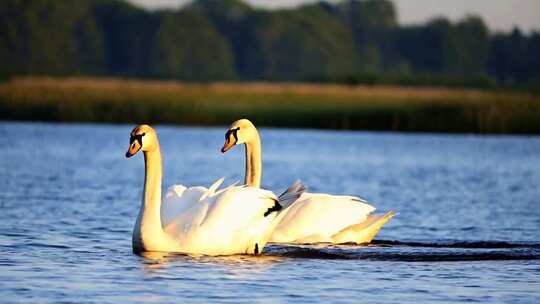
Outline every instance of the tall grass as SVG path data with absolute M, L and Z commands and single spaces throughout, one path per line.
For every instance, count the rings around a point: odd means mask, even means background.
M 508 133 L 540 133 L 540 96 L 523 93 L 475 90 L 471 89 L 421 88 L 390 86 L 363 86 L 323 85 L 292 83 L 222 83 L 192 84 L 170 81 L 151 81 L 85 78 L 17 78 L 0 84 L 0 120 L 38 120 L 43 121 L 137 123 L 141 122 L 192 125 L 225 125 L 240 117 L 247 117 L 262 126 L 350 129 L 443 132 Z

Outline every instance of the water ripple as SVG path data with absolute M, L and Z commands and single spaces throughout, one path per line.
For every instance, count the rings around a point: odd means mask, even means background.
M 133 254 L 131 248 L 131 230 L 140 205 L 144 167 L 140 157 L 126 161 L 123 156 L 131 126 L 0 123 L 0 129 L 7 138 L 0 147 L 0 294 L 2 303 L 139 303 L 216 302 L 387 303 L 479 302 L 486 303 L 538 303 L 540 286 L 540 210 L 538 204 L 540 186 L 540 137 L 490 137 L 350 132 L 261 129 L 265 161 L 263 185 L 277 192 L 284 190 L 293 180 L 300 179 L 314 192 L 356 194 L 372 202 L 380 211 L 395 209 L 400 213 L 384 226 L 372 244 L 359 246 L 351 244 L 269 245 L 259 256 L 214 257 L 159 253 Z M 225 174 L 230 181 L 241 179 L 244 168 L 241 147 L 224 155 L 217 152 L 223 142 L 224 128 L 182 128 L 158 126 L 164 163 L 164 187 L 179 182 L 186 185 L 207 185 Z
M 406 250 L 393 248 L 371 246 L 363 249 L 339 248 L 339 246 L 330 246 L 322 248 L 305 247 L 270 247 L 265 254 L 291 258 L 318 259 L 336 259 L 359 260 L 382 261 L 423 262 L 454 262 L 473 261 L 536 260 L 540 260 L 540 247 L 503 247 L 507 250 L 501 250 L 502 247 L 495 247 L 499 249 L 475 250 L 471 250 L 467 248 L 479 249 L 484 247 L 440 247 L 436 244 L 425 246 L 418 246 L 418 243 L 414 243 L 413 249 Z M 437 251 L 432 249 L 428 250 L 418 250 L 417 247 L 432 248 L 452 248 L 448 250 Z M 456 250 L 458 249 L 468 249 L 466 250 Z

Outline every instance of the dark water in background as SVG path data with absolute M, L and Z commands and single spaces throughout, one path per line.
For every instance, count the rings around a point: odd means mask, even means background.
M 194 257 L 170 254 L 134 255 L 131 251 L 131 229 L 139 207 L 144 174 L 142 156 L 127 160 L 124 156 L 132 126 L 0 123 L 0 302 L 76 302 L 80 303 L 161 302 L 359 302 L 364 303 L 478 302 L 540 303 L 540 137 L 490 137 L 292 130 L 262 130 L 264 161 L 263 185 L 267 188 L 280 192 L 298 177 L 314 191 L 355 194 L 367 199 L 380 210 L 397 209 L 399 213 L 382 230 L 371 246 L 288 246 L 270 245 L 262 256 Z M 223 143 L 225 128 L 186 128 L 158 127 L 164 158 L 164 188 L 173 183 L 207 186 L 220 176 L 227 176 L 229 183 L 242 178 L 244 152 L 238 147 L 224 155 L 218 151 Z

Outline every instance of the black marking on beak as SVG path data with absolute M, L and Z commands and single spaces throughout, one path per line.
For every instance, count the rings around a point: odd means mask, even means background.
M 237 133 L 240 129 L 240 127 L 236 127 L 238 128 L 228 130 L 225 135 L 226 142 L 224 146 L 221 150 L 222 153 L 224 153 L 228 150 L 238 142 L 238 137 Z M 234 142 L 230 145 L 230 138 L 231 134 L 234 138 Z
M 238 126 L 237 128 L 228 130 L 225 135 L 226 140 L 229 140 L 230 135 L 232 134 L 235 140 L 236 143 L 238 140 L 237 132 L 241 129 Z
M 229 130 L 226 135 L 228 139 L 228 134 L 229 136 L 232 132 L 232 134 L 235 140 L 235 144 L 238 140 L 238 136 L 237 133 L 240 129 L 240 127 L 238 127 L 235 129 Z
M 137 153 L 142 147 L 142 137 L 145 136 L 145 133 L 141 133 L 143 134 L 134 135 L 133 133 L 130 137 L 130 147 L 126 153 L 125 155 L 127 159 L 128 158 L 129 158 Z M 133 145 L 134 147 L 134 142 L 137 142 L 139 146 L 139 147 L 133 154 L 131 153 L 130 152 Z
M 135 141 L 137 141 L 142 148 L 142 137 L 145 136 L 145 133 L 141 133 L 143 134 L 133 135 L 131 135 L 130 138 L 130 145 Z

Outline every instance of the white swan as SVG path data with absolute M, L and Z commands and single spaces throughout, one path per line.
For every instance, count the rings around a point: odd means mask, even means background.
M 262 251 L 269 238 L 271 233 L 285 213 L 283 212 L 304 190 L 302 185 L 296 183 L 278 198 L 271 192 L 248 186 L 233 186 L 217 191 L 223 179 L 218 180 L 208 189 L 201 187 L 187 188 L 183 186 L 173 186 L 168 192 L 162 207 L 161 200 L 162 166 L 160 147 L 156 132 L 149 125 L 139 125 L 131 131 L 130 145 L 125 157 L 131 157 L 140 150 L 144 152 L 145 168 L 145 180 L 142 205 L 134 227 L 132 242 L 134 252 L 175 252 L 210 255 L 251 254 L 257 254 Z
M 342 196 L 314 193 L 303 193 L 298 201 L 294 202 L 292 206 L 286 210 L 286 214 L 272 234 L 269 242 L 286 243 L 315 243 L 319 242 L 342 243 L 352 242 L 358 244 L 370 242 L 380 229 L 396 212 L 392 211 L 382 214 L 371 214 L 375 209 L 364 200 L 353 196 Z M 226 152 L 235 145 L 245 144 L 246 160 L 245 184 L 252 187 L 260 187 L 260 183 L 262 172 L 261 147 L 259 135 L 254 125 L 248 119 L 241 119 L 231 125 L 225 136 L 225 143 L 221 151 Z

